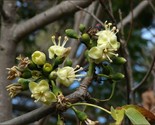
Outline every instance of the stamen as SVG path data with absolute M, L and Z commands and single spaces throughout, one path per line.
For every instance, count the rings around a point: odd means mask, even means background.
M 81 81 L 81 78 L 76 78 L 73 80 Z
M 62 42 L 62 46 L 63 48 L 68 40 L 68 37 L 66 35 L 64 38 L 63 44 Z
M 108 59 L 111 63 L 112 61 L 108 55 L 106 53 L 105 55 Z
M 54 45 L 57 45 L 55 40 L 55 36 L 52 36 L 51 38 Z
M 108 30 L 110 30 L 110 28 L 112 25 L 112 23 L 108 23 Z
M 81 66 L 77 65 L 76 66 L 74 69 L 75 70 L 79 68 Z
M 75 73 L 80 71 L 84 69 L 81 67 L 80 68 L 75 71 L 74 69 L 74 71 Z
M 77 74 L 76 77 L 82 77 L 86 76 L 86 74 Z
M 120 32 L 119 31 L 119 29 L 116 29 L 116 33 Z
M 115 26 L 114 26 L 111 31 L 111 32 L 115 33 L 117 29 L 116 28 Z
M 119 55 L 111 52 L 110 52 L 108 53 L 117 57 Z
M 59 36 L 58 39 L 58 46 L 60 46 L 61 40 L 61 36 Z

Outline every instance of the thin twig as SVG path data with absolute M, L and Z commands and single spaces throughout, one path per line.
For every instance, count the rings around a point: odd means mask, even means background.
M 103 0 L 99 0 L 100 2 L 100 3 L 105 11 L 108 15 L 112 21 L 112 22 L 115 26 L 117 24 L 115 19 L 111 13 L 109 11 L 104 4 L 104 1 Z
M 151 0 L 148 0 L 149 4 L 154 12 L 155 14 L 155 6 L 153 4 Z
M 71 3 L 77 8 L 89 14 L 99 23 L 103 26 L 104 26 L 103 22 L 101 20 L 100 22 L 100 18 L 99 20 L 93 13 L 91 13 L 88 11 L 79 6 L 74 4 L 72 1 L 68 0 L 70 3 Z
M 148 0 L 144 0 L 140 2 L 133 10 L 133 19 L 134 19 L 146 8 L 149 4 Z M 122 26 L 123 26 L 127 25 L 130 21 L 132 17 L 132 15 L 130 12 L 122 21 Z M 118 23 L 117 26 L 118 29 L 120 29 L 121 25 L 121 23 Z
M 130 4 L 131 13 L 130 26 L 128 36 L 126 41 L 126 45 L 129 41 L 130 37 L 132 33 L 133 27 L 133 0 L 129 0 L 131 1 Z
M 145 83 L 149 76 L 150 75 L 155 63 L 155 55 L 154 55 L 151 65 L 148 71 L 140 83 L 131 90 L 134 92 L 138 89 Z

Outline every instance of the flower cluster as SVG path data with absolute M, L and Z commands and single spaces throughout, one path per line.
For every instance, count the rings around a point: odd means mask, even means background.
M 103 61 L 104 60 L 109 60 L 111 63 L 112 61 L 111 57 L 116 56 L 118 56 L 117 52 L 116 54 L 115 52 L 119 49 L 120 45 L 120 44 L 117 40 L 116 32 L 117 34 L 118 30 L 119 29 L 115 29 L 117 28 L 113 26 L 111 29 L 112 24 L 110 23 L 105 22 L 105 26 L 104 24 L 105 30 L 100 31 L 96 33 L 97 37 L 98 35 L 97 46 L 92 47 L 89 51 L 88 54 L 91 59 L 96 63 L 98 64 L 99 63 Z
M 96 80 L 100 77 L 106 77 L 106 79 L 113 83 L 114 88 L 116 81 L 121 79 L 125 76 L 120 73 L 112 74 L 112 68 L 109 66 L 99 65 L 95 65 L 103 62 L 101 61 L 107 60 L 116 64 L 123 64 L 127 61 L 122 57 L 118 57 L 117 51 L 120 47 L 120 43 L 117 40 L 116 34 L 119 30 L 110 23 L 105 22 L 103 31 L 99 24 L 97 27 L 91 28 L 87 30 L 84 25 L 80 25 L 79 29 L 81 33 L 81 35 L 72 29 L 68 29 L 65 31 L 67 36 L 64 36 L 63 41 L 61 36 L 55 37 L 57 36 L 52 36 L 51 38 L 53 45 L 48 48 L 48 57 L 44 52 L 38 51 L 33 52 L 30 60 L 28 57 L 24 57 L 20 56 L 16 58 L 18 61 L 18 65 L 11 68 L 7 68 L 8 72 L 8 76 L 7 79 L 11 80 L 15 79 L 16 83 L 11 84 L 6 87 L 7 91 L 9 91 L 9 96 L 13 97 L 25 90 L 30 90 L 31 96 L 34 100 L 34 102 L 40 102 L 47 105 L 51 105 L 52 103 L 56 102 L 56 108 L 62 112 L 68 108 L 72 108 L 78 118 L 82 122 L 87 125 L 96 125 L 100 122 L 90 120 L 85 112 L 76 109 L 74 106 L 83 105 L 96 107 L 107 112 L 107 113 L 112 114 L 108 111 L 98 106 L 91 104 L 87 103 L 83 103 L 71 104 L 71 99 L 65 97 L 60 89 L 57 85 L 63 85 L 61 86 L 69 87 L 75 80 L 80 81 L 82 77 L 86 74 L 79 74 L 79 72 L 84 69 L 77 64 L 73 69 L 72 64 L 72 60 L 68 56 L 71 50 L 71 47 L 64 47 L 68 40 L 68 37 L 76 39 L 85 44 L 87 48 L 86 54 L 85 55 L 89 65 L 87 73 L 87 78 L 92 78 L 94 75 Z M 103 73 L 101 74 L 94 72 L 95 66 L 101 66 Z M 64 124 L 63 120 L 62 120 L 58 113 L 58 120 L 57 124 Z M 112 59 L 114 55 L 117 58 Z M 90 83 L 89 81 L 86 82 Z
M 7 90 L 9 91 L 9 95 L 12 97 L 16 96 L 18 94 L 24 90 L 30 89 L 31 93 L 31 97 L 35 99 L 35 102 L 40 102 L 49 105 L 54 102 L 58 101 L 59 95 L 62 92 L 58 92 L 54 89 L 57 89 L 55 84 L 59 83 L 64 86 L 69 87 L 74 81 L 75 80 L 80 80 L 79 77 L 84 75 L 80 75 L 76 74 L 83 69 L 79 66 L 77 66 L 73 68 L 68 65 L 64 65 L 62 68 L 58 68 L 61 63 L 62 65 L 66 58 L 69 54 L 71 49 L 71 47 L 66 48 L 64 47 L 66 43 L 68 40 L 67 36 L 64 37 L 64 40 L 61 44 L 61 37 L 60 35 L 57 39 L 54 35 L 52 38 L 53 45 L 49 47 L 48 51 L 49 53 L 49 58 L 51 62 L 48 61 L 47 57 L 44 52 L 39 51 L 35 51 L 31 56 L 31 60 L 30 58 L 26 57 L 25 58 L 20 55 L 17 59 L 19 62 L 17 66 L 13 66 L 12 68 L 6 68 L 9 70 L 7 79 L 12 80 L 16 78 L 19 80 L 16 84 L 12 84 L 7 86 Z

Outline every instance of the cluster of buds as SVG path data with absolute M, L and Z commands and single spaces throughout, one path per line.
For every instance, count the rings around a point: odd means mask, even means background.
M 76 68 L 72 68 L 70 65 L 71 64 L 69 59 L 65 57 L 69 55 L 71 48 L 71 47 L 66 48 L 64 47 L 67 41 L 68 41 L 68 37 L 66 36 L 65 35 L 64 40 L 62 43 L 60 35 L 57 39 L 54 35 L 50 38 L 52 39 L 53 45 L 48 48 L 50 63 L 47 59 L 47 57 L 44 52 L 39 51 L 35 51 L 31 56 L 31 60 L 27 57 L 25 57 L 25 58 L 21 56 L 17 57 L 17 59 L 19 62 L 17 66 L 13 66 L 12 68 L 6 68 L 9 70 L 7 79 L 12 80 L 16 78 L 18 79 L 18 82 L 7 86 L 7 90 L 9 91 L 9 95 L 12 97 L 16 96 L 16 95 L 24 90 L 30 90 L 32 94 L 31 93 L 31 97 L 35 99 L 35 102 L 40 102 L 49 105 L 54 102 L 58 101 L 58 98 L 60 93 L 62 94 L 60 90 L 59 91 L 55 84 L 59 83 L 67 87 L 69 87 L 74 81 L 75 80 L 81 80 L 77 78 L 84 75 L 79 75 L 76 73 L 82 70 L 82 68 L 78 66 Z M 58 68 L 58 66 L 64 62 L 65 60 L 64 67 L 62 68 Z M 69 61 L 69 65 L 66 64 L 68 64 Z
M 120 47 L 120 43 L 117 41 L 117 37 L 116 34 L 118 31 L 114 25 L 111 29 L 112 23 L 107 23 L 106 21 L 104 25 L 105 29 L 106 30 L 102 30 L 96 33 L 97 37 L 98 35 L 97 45 L 91 48 L 88 53 L 89 57 L 96 63 L 98 64 L 99 63 L 103 61 L 103 60 L 107 60 L 111 62 L 112 62 L 112 61 L 111 57 L 116 56 L 117 58 L 118 54 L 116 52 L 119 48 Z

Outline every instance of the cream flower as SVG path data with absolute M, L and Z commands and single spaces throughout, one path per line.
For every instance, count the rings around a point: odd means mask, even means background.
M 62 84 L 67 87 L 71 85 L 72 84 L 74 80 L 80 80 L 82 79 L 77 79 L 77 77 L 83 76 L 85 75 L 77 75 L 76 73 L 82 70 L 83 70 L 83 68 L 78 66 L 78 65 L 74 68 L 68 66 L 61 68 L 58 69 L 57 73 L 58 79 L 57 77 L 58 82 Z
M 100 31 L 96 33 L 97 37 L 98 35 L 97 46 L 101 46 L 100 45 L 104 47 L 105 48 L 113 48 L 114 49 L 118 46 L 119 42 L 117 42 L 117 38 L 116 34 L 118 31 L 114 25 L 111 30 L 112 23 L 108 23 L 108 25 L 106 21 L 104 26 L 105 28 L 105 30 Z
M 52 102 L 56 102 L 56 97 L 53 92 L 50 91 L 49 85 L 47 81 L 46 80 L 42 80 L 38 83 L 34 82 L 30 82 L 29 85 L 30 90 L 32 93 L 31 97 L 35 98 L 35 102 L 38 102 L 39 101 L 43 103 L 48 105 L 52 103 Z
M 35 51 L 32 55 L 32 60 L 35 64 L 39 65 L 43 65 L 46 61 L 46 56 L 43 52 L 39 51 Z
M 111 57 L 116 56 L 117 58 L 118 54 L 114 52 L 119 48 L 119 44 L 118 46 L 115 46 L 115 48 L 103 48 L 102 60 L 108 59 L 111 63 L 112 61 Z
M 114 53 L 119 49 L 120 45 L 121 44 L 117 41 L 117 37 L 116 34 L 118 31 L 119 30 L 115 28 L 117 27 L 114 27 L 111 29 L 112 24 L 110 23 L 105 22 L 105 30 L 97 32 L 96 35 L 98 36 L 97 45 L 98 46 L 93 47 L 88 51 L 88 55 L 94 62 L 98 64 L 99 63 L 103 61 L 104 60 L 109 60 L 111 63 L 112 61 L 111 57 L 115 56 L 119 56 L 118 55 L 117 53 Z
M 66 48 L 64 47 L 67 41 L 68 41 L 68 37 L 66 36 L 65 35 L 64 40 L 62 44 L 63 45 L 59 45 L 61 44 L 61 36 L 58 37 L 58 43 L 57 45 L 55 36 L 50 37 L 52 38 L 52 41 L 54 45 L 49 48 L 48 50 L 49 54 L 49 58 L 51 59 L 54 58 L 55 54 L 57 56 L 66 57 L 69 53 L 71 49 L 70 47 Z

